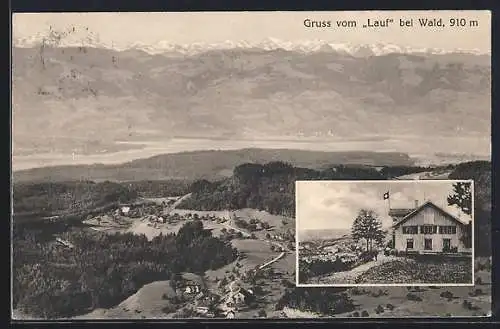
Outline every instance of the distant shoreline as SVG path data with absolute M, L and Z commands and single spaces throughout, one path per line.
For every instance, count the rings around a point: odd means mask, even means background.
M 117 144 L 133 146 L 145 145 L 142 147 L 132 147 L 126 150 L 114 152 L 105 152 L 85 155 L 77 154 L 73 157 L 72 153 L 43 153 L 27 155 L 12 155 L 12 168 L 14 173 L 25 170 L 61 166 L 86 165 L 119 165 L 136 160 L 144 159 L 165 154 L 176 154 L 189 152 L 234 151 L 246 149 L 287 150 L 322 152 L 328 153 L 333 152 L 399 153 L 408 155 L 417 165 L 438 165 L 477 160 L 491 160 L 491 155 L 469 154 L 464 152 L 448 153 L 437 150 L 433 153 L 417 150 L 402 151 L 405 147 L 404 140 L 399 142 L 393 139 L 393 143 L 403 143 L 398 147 L 391 147 L 390 140 L 376 141 L 369 142 L 365 140 L 351 141 L 336 141 L 328 143 L 321 143 L 316 140 L 303 141 L 277 140 L 273 141 L 265 140 L 245 140 L 241 139 L 231 140 L 217 139 L 176 138 L 166 141 L 118 141 Z M 274 145 L 269 145 L 270 141 Z

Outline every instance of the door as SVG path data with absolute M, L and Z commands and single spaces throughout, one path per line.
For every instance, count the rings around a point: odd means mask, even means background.
M 412 250 L 414 246 L 414 242 L 413 239 L 407 239 L 406 249 L 411 250 Z
M 426 238 L 424 241 L 424 250 L 432 250 L 432 239 L 430 239 Z
M 443 251 L 450 251 L 451 247 L 451 239 L 443 239 Z

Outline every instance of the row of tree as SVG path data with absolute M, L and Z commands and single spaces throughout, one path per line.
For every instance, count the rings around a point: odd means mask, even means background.
M 14 213 L 40 213 L 44 214 L 63 213 L 75 213 L 86 210 L 98 208 L 111 203 L 120 202 L 129 202 L 137 197 L 137 191 L 126 185 L 112 182 L 105 182 L 97 183 L 89 181 L 77 181 L 73 182 L 24 183 L 13 184 L 13 201 Z
M 371 180 L 386 179 L 396 173 L 400 173 L 403 169 L 393 171 L 387 169 L 382 173 L 371 167 L 341 165 L 322 170 L 294 167 L 287 163 L 277 161 L 265 164 L 256 164 L 252 163 L 244 164 L 235 167 L 232 177 L 221 181 L 212 182 L 205 180 L 200 180 L 193 183 L 190 190 L 192 194 L 191 198 L 185 200 L 180 206 L 184 208 L 209 211 L 227 209 L 253 208 L 267 211 L 273 214 L 291 217 L 295 216 L 295 180 Z M 423 170 L 423 168 L 417 167 L 406 171 Z

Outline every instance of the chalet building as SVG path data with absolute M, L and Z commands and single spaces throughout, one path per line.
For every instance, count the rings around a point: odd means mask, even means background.
M 190 283 L 184 286 L 184 292 L 188 294 L 196 294 L 201 292 L 201 288 L 199 285 L 192 283 Z
M 129 206 L 124 206 L 120 208 L 120 211 L 122 215 L 127 216 L 129 213 L 131 209 Z
M 238 282 L 234 281 L 228 285 L 228 292 L 223 301 L 222 308 L 226 310 L 234 310 L 239 308 L 244 307 L 251 301 L 255 298 L 252 290 L 243 288 Z
M 467 232 L 467 226 L 472 222 L 466 223 L 436 205 L 430 201 L 428 201 L 419 206 L 416 201 L 414 209 L 391 209 L 389 215 L 394 219 L 393 232 L 393 243 L 395 250 L 402 251 L 424 253 L 469 252 L 472 250 L 463 243 L 462 238 Z
M 182 276 L 181 288 L 185 294 L 196 296 L 200 294 L 203 294 L 206 289 L 206 287 L 203 281 L 203 279 L 196 275 L 191 273 L 183 273 Z

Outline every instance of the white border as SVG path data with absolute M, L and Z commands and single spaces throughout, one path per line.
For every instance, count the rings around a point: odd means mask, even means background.
M 295 239 L 296 243 L 295 250 L 296 258 L 295 283 L 297 287 L 353 287 L 397 287 L 420 286 L 454 287 L 467 286 L 475 286 L 475 245 L 474 234 L 475 230 L 474 189 L 474 180 L 455 180 L 447 179 L 449 180 L 417 179 L 412 180 L 299 180 L 295 181 L 295 206 L 296 210 L 295 219 Z M 424 183 L 438 183 L 443 182 L 451 183 L 466 182 L 471 183 L 472 205 L 472 210 L 471 214 L 472 222 L 472 246 L 471 250 L 472 272 L 472 283 L 445 283 L 441 284 L 433 283 L 405 283 L 360 284 L 301 284 L 299 281 L 299 237 L 297 209 L 298 201 L 298 183 L 303 183 L 305 182 L 316 184 L 321 182 L 326 183 L 346 184 L 355 183 L 368 183 L 372 184 L 377 183 L 389 184 L 406 183 L 404 184 L 413 183 L 417 184 Z

